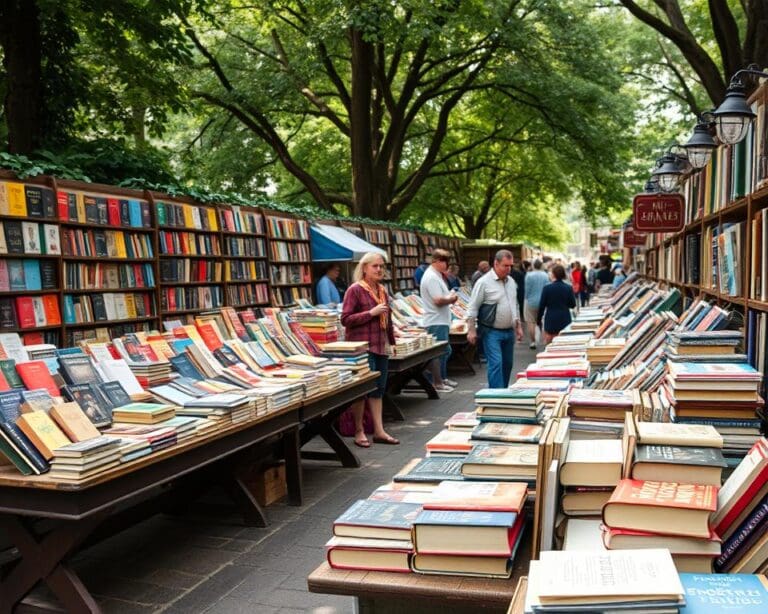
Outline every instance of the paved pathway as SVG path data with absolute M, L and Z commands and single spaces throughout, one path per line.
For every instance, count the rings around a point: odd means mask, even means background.
M 180 516 L 156 516 L 85 551 L 74 562 L 87 587 L 98 597 L 106 614 L 161 612 L 171 614 L 202 612 L 213 614 L 246 613 L 261 614 L 311 612 L 318 614 L 345 614 L 353 612 L 353 599 L 346 597 L 310 594 L 306 588 L 306 576 L 325 559 L 323 545 L 330 537 L 332 523 L 355 499 L 367 497 L 374 488 L 388 481 L 409 459 L 423 455 L 423 444 L 442 428 L 443 421 L 455 412 L 471 410 L 474 391 L 486 385 L 484 367 L 477 376 L 457 375 L 460 387 L 437 401 L 429 401 L 421 395 L 404 395 L 400 397 L 408 421 L 388 424 L 389 431 L 401 440 L 401 446 L 373 445 L 369 450 L 355 449 L 364 465 L 358 469 L 345 469 L 327 462 L 305 462 L 304 467 L 304 505 L 297 509 L 278 502 L 266 509 L 271 525 L 265 529 L 244 527 L 233 509 L 213 498 Z M 519 344 L 516 349 L 515 366 L 518 370 L 533 361 L 533 352 Z

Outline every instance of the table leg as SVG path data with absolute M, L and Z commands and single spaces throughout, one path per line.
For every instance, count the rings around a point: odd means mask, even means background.
M 299 445 L 302 446 L 318 435 L 332 448 L 333 452 L 317 451 L 301 451 L 301 458 L 309 460 L 322 460 L 339 461 L 344 467 L 355 468 L 362 466 L 359 459 L 334 427 L 334 421 L 339 412 L 332 412 L 302 425 L 300 436 Z
M 302 476 L 299 428 L 296 427 L 284 433 L 282 437 L 284 454 L 287 486 L 287 496 L 288 504 L 294 506 L 302 506 Z
M 383 408 L 382 410 L 385 415 L 395 421 L 405 421 L 405 417 L 401 409 L 390 392 L 385 392 L 382 399 Z
M 474 357 L 473 346 L 469 345 L 458 345 L 453 347 L 452 348 L 452 352 L 451 359 L 457 363 L 460 363 L 461 368 L 468 370 L 473 375 L 477 374 L 472 362 Z
M 423 374 L 423 370 L 419 369 L 411 373 L 411 377 L 419 384 L 422 389 L 426 392 L 429 399 L 436 400 L 440 398 L 439 395 L 433 385 Z
M 240 510 L 244 523 L 249 526 L 261 527 L 262 528 L 268 526 L 269 522 L 265 514 L 245 480 L 240 476 L 234 476 L 229 484 L 229 492 L 232 499 Z
M 96 514 L 83 520 L 62 522 L 40 539 L 18 516 L 5 515 L 0 518 L 0 523 L 19 552 L 20 560 L 0 582 L 0 614 L 10 614 L 23 598 L 40 582 L 45 582 L 67 611 L 79 614 L 100 614 L 101 608 L 75 573 L 63 562 L 88 536 L 104 518 L 106 514 Z

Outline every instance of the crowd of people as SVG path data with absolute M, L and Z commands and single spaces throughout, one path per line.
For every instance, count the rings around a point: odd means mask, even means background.
M 549 257 L 516 263 L 510 250 L 500 249 L 491 262 L 481 261 L 469 279 L 471 294 L 467 312 L 468 342 L 477 345 L 487 364 L 487 379 L 489 388 L 504 388 L 509 386 L 513 365 L 515 343 L 523 341 L 527 331 L 530 350 L 547 344 L 571 322 L 571 310 L 587 304 L 590 295 L 606 285 L 617 287 L 626 279 L 622 264 L 613 262 L 606 254 L 588 268 L 575 261 L 568 266 Z M 368 253 L 358 263 L 353 275 L 353 283 L 347 289 L 340 276 L 342 267 L 335 263 L 328 265 L 316 288 L 317 303 L 332 306 L 341 305 L 341 320 L 348 341 L 368 341 L 370 369 L 379 372 L 376 390 L 353 405 L 355 428 L 354 443 L 360 447 L 370 447 L 363 423 L 364 407 L 369 406 L 373 424 L 373 442 L 395 445 L 400 442 L 385 431 L 382 416 L 382 401 L 387 379 L 389 346 L 395 342 L 386 289 L 384 285 L 386 262 L 379 253 Z M 424 311 L 423 326 L 439 341 L 448 341 L 451 321 L 451 306 L 459 299 L 455 291 L 462 286 L 458 266 L 450 264 L 450 253 L 442 249 L 434 249 L 429 262 L 422 262 L 414 272 L 414 281 L 422 298 Z M 430 363 L 428 373 L 437 392 L 452 392 L 458 383 L 448 378 L 447 363 L 451 353 L 450 343 L 446 343 L 444 352 Z

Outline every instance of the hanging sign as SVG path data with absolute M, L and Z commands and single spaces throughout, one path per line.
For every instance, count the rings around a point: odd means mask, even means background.
M 680 194 L 639 194 L 634 197 L 633 204 L 633 212 L 634 230 L 641 232 L 673 232 L 681 230 L 684 225 L 684 208 L 685 204 L 684 197 Z
M 638 232 L 631 226 L 626 226 L 623 231 L 623 247 L 644 247 L 647 235 L 646 233 Z

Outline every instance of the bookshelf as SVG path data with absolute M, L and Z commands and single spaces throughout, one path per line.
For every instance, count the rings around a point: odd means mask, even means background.
M 281 213 L 265 212 L 265 219 L 268 240 L 270 301 L 273 306 L 286 307 L 294 305 L 300 297 L 311 300 L 312 282 L 310 236 L 308 221 Z
M 415 283 L 413 279 L 413 273 L 420 263 L 419 256 L 419 240 L 415 232 L 404 230 L 392 230 L 392 241 L 393 291 L 411 290 L 415 289 Z
M 222 239 L 216 207 L 198 204 L 152 193 L 152 202 L 157 222 L 157 232 L 160 288 L 159 299 L 161 318 L 166 319 L 178 319 L 179 315 L 192 317 L 197 313 L 224 306 L 224 262 L 221 245 Z
M 733 146 L 721 146 L 713 152 L 712 160 L 702 171 L 687 178 L 683 191 L 686 199 L 685 226 L 680 232 L 673 234 L 651 234 L 647 242 L 645 270 L 648 277 L 678 288 L 687 297 L 702 296 L 736 312 L 743 320 L 735 323 L 745 329 L 746 349 L 751 363 L 765 374 L 768 369 L 768 209 L 768 84 L 763 83 L 749 100 L 756 117 L 745 140 Z
M 382 249 L 387 255 L 387 267 L 385 272 L 384 283 L 389 293 L 392 294 L 392 280 L 394 273 L 392 250 L 392 237 L 389 229 L 365 224 L 362 226 L 365 240 L 373 245 Z
M 345 230 L 353 234 L 359 238 L 365 239 L 365 233 L 361 224 L 340 221 L 339 226 Z
M 266 227 L 261 211 L 253 207 L 224 205 L 219 207 L 220 224 L 222 236 L 225 292 L 225 303 L 236 308 L 264 307 L 269 305 L 270 298 Z
M 420 261 L 427 261 L 428 263 L 434 249 L 441 247 L 436 236 L 432 234 L 420 233 L 418 234 L 420 249 L 420 253 L 419 255 Z

